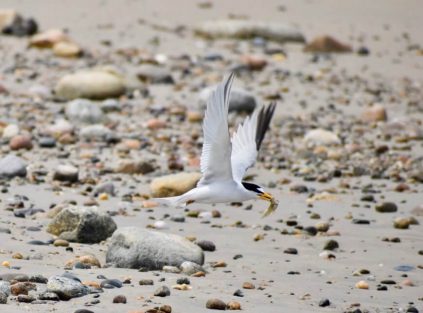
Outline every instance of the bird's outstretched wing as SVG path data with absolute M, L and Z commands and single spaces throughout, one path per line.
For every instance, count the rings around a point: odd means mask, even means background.
M 240 124 L 236 132 L 232 138 L 232 152 L 231 159 L 233 179 L 238 182 L 241 182 L 248 168 L 254 165 L 257 155 L 266 132 L 267 131 L 275 109 L 275 103 L 270 104 L 262 107 L 254 112 L 251 116 L 247 117 L 243 124 Z
M 202 177 L 198 183 L 198 186 L 210 184 L 215 181 L 232 180 L 231 153 L 231 145 L 228 124 L 229 97 L 234 75 L 230 74 L 226 80 L 219 84 L 208 100 L 203 125 L 204 140 L 202 150 L 200 166 L 201 166 Z

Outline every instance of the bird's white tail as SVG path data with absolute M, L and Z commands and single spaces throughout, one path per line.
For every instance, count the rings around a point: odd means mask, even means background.
M 170 207 L 177 207 L 184 206 L 185 204 L 184 198 L 183 195 L 181 196 L 170 197 L 162 198 L 153 198 L 152 200 L 162 205 L 164 205 Z

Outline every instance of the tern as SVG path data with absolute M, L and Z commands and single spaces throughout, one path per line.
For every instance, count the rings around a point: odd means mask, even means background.
M 229 103 L 232 83 L 234 78 L 234 74 L 230 74 L 227 79 L 218 85 L 211 95 L 207 102 L 207 106 L 203 123 L 203 129 L 204 137 L 200 164 L 202 176 L 195 188 L 179 196 L 153 199 L 160 203 L 173 206 L 180 206 L 195 202 L 202 203 L 217 203 L 240 202 L 255 199 L 262 199 L 272 203 L 262 216 L 270 215 L 276 208 L 278 203 L 270 193 L 264 191 L 263 187 L 252 183 L 243 181 L 244 176 L 247 170 L 254 165 L 261 145 L 268 129 L 275 110 L 275 102 L 257 109 L 241 123 L 231 139 L 229 134 L 228 117 Z

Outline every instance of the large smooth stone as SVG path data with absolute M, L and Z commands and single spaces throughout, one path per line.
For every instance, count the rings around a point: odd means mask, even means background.
M 113 264 L 118 267 L 139 269 L 142 268 L 149 270 L 160 270 L 166 265 L 179 267 L 185 261 L 190 261 L 202 265 L 204 262 L 204 255 L 202 250 L 196 245 L 181 236 L 169 234 L 133 227 L 126 227 L 117 230 L 112 236 L 106 256 L 106 262 Z
M 86 70 L 66 75 L 60 79 L 55 88 L 55 92 L 59 97 L 70 100 L 78 98 L 101 99 L 111 98 L 121 96 L 125 91 L 125 86 L 122 77 L 114 73 L 103 70 Z
M 201 174 L 196 172 L 192 173 L 180 173 L 168 175 L 160 177 L 153 179 L 150 185 L 151 190 L 154 197 L 164 197 L 177 196 L 182 194 L 194 188 L 201 177 Z

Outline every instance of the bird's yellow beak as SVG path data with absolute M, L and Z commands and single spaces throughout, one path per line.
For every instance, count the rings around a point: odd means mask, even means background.
M 265 192 L 261 194 L 260 194 L 259 198 L 263 200 L 269 201 L 273 201 L 274 199 L 274 197 L 270 194 L 266 192 Z

